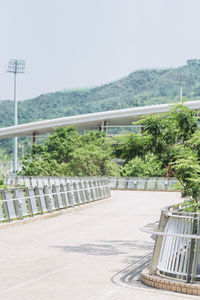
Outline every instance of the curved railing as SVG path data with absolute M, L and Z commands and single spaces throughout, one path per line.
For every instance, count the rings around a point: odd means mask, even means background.
M 176 209 L 172 206 L 162 209 L 159 223 L 155 224 L 150 224 L 141 229 L 144 231 L 153 234 L 155 238 L 155 244 L 150 271 L 151 274 L 161 274 L 166 276 L 193 282 L 200 279 L 200 214 L 183 211 L 183 207 L 177 207 Z
M 174 190 L 176 185 L 177 185 L 178 181 L 173 178 L 168 179 L 165 177 L 146 177 L 142 178 L 138 177 L 107 177 L 111 189 L 120 189 L 124 190 L 128 189 L 133 190 L 156 190 L 161 191 Z M 43 176 L 19 176 L 14 175 L 8 175 L 7 180 L 4 182 L 9 186 L 19 186 L 23 185 L 27 187 L 33 187 L 35 186 L 42 187 L 46 185 L 52 186 L 53 185 L 57 185 L 65 183 L 69 178 L 65 177 Z M 77 180 L 77 177 L 73 178 L 70 180 Z M 90 179 L 92 178 L 87 178 Z
M 142 178 L 138 177 L 110 177 L 109 180 L 111 189 L 122 189 L 145 190 L 155 190 L 162 191 L 173 190 L 178 181 L 173 178 L 168 179 L 165 177 L 146 177 Z
M 32 186 L 27 187 L 19 186 L 19 185 L 14 188 L 0 190 L 0 222 L 9 222 L 13 220 L 22 219 L 28 217 L 32 217 L 35 215 L 49 213 L 70 207 L 81 205 L 110 197 L 110 188 L 107 179 L 103 178 L 78 178 L 74 179 L 70 178 L 60 179 L 58 177 L 56 182 L 51 180 L 45 183 L 40 176 L 40 182 L 36 181 L 32 181 Z

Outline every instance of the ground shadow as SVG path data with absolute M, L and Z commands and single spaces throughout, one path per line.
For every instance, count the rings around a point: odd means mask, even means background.
M 151 250 L 153 246 L 153 242 L 129 241 L 131 240 L 101 240 L 94 244 L 82 244 L 74 246 L 66 245 L 63 246 L 57 245 L 51 247 L 60 249 L 65 252 L 83 253 L 89 255 L 105 256 L 114 255 L 125 254 L 129 252 L 131 250 Z
M 100 240 L 93 244 L 82 244 L 74 246 L 67 245 L 63 246 L 57 245 L 51 247 L 59 249 L 62 251 L 67 252 L 82 253 L 88 255 L 105 256 L 122 255 L 122 260 L 124 267 L 123 269 L 117 270 L 115 274 L 110 279 L 113 284 L 120 286 L 123 284 L 130 285 L 141 285 L 140 274 L 143 269 L 150 264 L 154 242 L 147 242 L 135 240 Z M 130 255 L 131 252 L 134 255 Z
M 111 280 L 114 284 L 119 285 L 123 284 L 134 285 L 141 285 L 141 281 L 140 276 L 142 271 L 145 267 L 149 266 L 151 261 L 152 255 L 152 250 L 150 251 L 144 255 L 139 255 L 141 256 L 136 255 L 130 256 L 128 258 L 131 262 L 124 268 L 115 273 L 111 278 Z

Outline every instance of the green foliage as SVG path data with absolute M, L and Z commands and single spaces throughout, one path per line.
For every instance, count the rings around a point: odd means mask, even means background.
M 6 153 L 4 149 L 0 149 L 0 185 L 2 185 L 4 181 L 5 176 L 11 171 L 12 165 L 12 160 L 8 154 Z
M 131 160 L 126 164 L 124 166 L 122 169 L 122 176 L 145 177 L 152 177 L 165 176 L 166 174 L 166 170 L 162 169 L 162 162 L 158 161 L 155 157 L 149 156 L 148 156 L 144 159 L 137 157 Z
M 45 159 L 45 160 L 49 161 L 50 160 L 54 160 L 58 163 L 66 162 L 70 161 L 70 157 L 71 153 L 72 152 L 74 147 L 79 147 L 81 143 L 81 138 L 75 127 L 71 126 L 73 127 L 62 127 L 58 128 L 52 136 L 49 136 L 49 139 L 43 144 L 35 145 L 33 149 L 33 155 L 38 154 L 38 155 L 42 154 Z
M 143 136 L 149 136 L 147 150 L 157 156 L 162 162 L 163 166 L 167 166 L 173 161 L 176 156 L 178 150 L 177 145 L 183 144 L 190 139 L 197 129 L 197 119 L 195 116 L 195 112 L 192 111 L 187 107 L 182 104 L 178 104 L 178 105 L 172 108 L 164 117 L 160 115 L 151 115 L 146 117 L 141 120 L 141 123 L 144 127 Z
M 1 189 L 3 185 L 4 187 L 4 178 L 0 178 L 0 187 Z
M 179 152 L 176 156 L 176 160 L 173 163 L 173 168 L 176 175 L 176 176 L 182 185 L 182 186 L 183 194 L 182 192 L 183 197 L 191 197 L 197 204 L 200 199 L 200 167 L 197 155 L 194 151 L 193 152 L 190 148 L 181 146 L 180 148 L 179 146 Z
M 132 133 L 130 134 L 116 137 L 115 141 L 113 142 L 114 150 L 114 154 L 119 158 L 127 160 L 125 161 L 127 162 L 136 157 L 140 157 L 144 158 L 147 152 L 149 147 L 149 143 L 151 138 L 147 135 L 141 135 Z
M 119 175 L 120 170 L 116 163 L 112 159 L 112 149 L 110 143 L 106 138 L 104 133 L 96 132 L 88 132 L 81 136 L 77 131 L 75 127 L 61 127 L 56 129 L 54 134 L 48 138 L 48 140 L 43 144 L 35 145 L 31 153 L 25 157 L 21 174 L 30 176 L 33 175 L 70 176 L 110 176 Z
M 192 135 L 191 139 L 189 139 L 186 143 L 186 145 L 196 153 L 198 157 L 198 160 L 200 160 L 200 132 L 199 130 L 197 131 Z
M 196 113 L 185 106 L 181 104 L 179 104 L 174 107 L 170 112 L 166 120 L 170 126 L 168 125 L 173 131 L 177 141 L 181 141 L 185 142 L 186 140 L 190 139 L 193 133 L 197 130 L 198 124 L 198 119 L 199 118 L 195 117 Z
M 164 117 L 158 115 L 148 116 L 141 120 L 141 123 L 144 127 L 143 133 L 140 137 L 127 135 L 124 139 L 125 142 L 118 145 L 115 152 L 119 157 L 123 157 L 126 161 L 126 163 L 122 170 L 122 175 L 127 176 L 163 176 L 168 168 L 168 175 L 173 176 L 179 180 L 182 191 L 182 196 L 192 200 L 193 204 L 190 209 L 194 211 L 200 210 L 200 136 L 200 132 L 198 131 L 197 120 L 194 112 L 182 104 L 179 104 L 172 108 L 169 113 L 166 113 Z M 142 144 L 145 139 L 144 147 Z

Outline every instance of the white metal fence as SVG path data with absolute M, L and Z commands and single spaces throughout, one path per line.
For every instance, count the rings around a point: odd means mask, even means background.
M 168 180 L 166 177 L 149 177 L 145 178 L 131 177 L 110 177 L 109 180 L 111 189 L 125 189 L 144 190 L 172 190 L 178 182 L 178 181 L 172 178 Z
M 145 226 L 142 230 L 146 232 L 152 233 L 157 236 L 155 244 L 150 273 L 154 274 L 159 273 L 163 275 L 184 280 L 188 282 L 195 282 L 196 280 L 200 280 L 200 213 L 191 213 L 182 211 L 182 207 L 175 209 L 173 207 L 163 208 L 158 227 L 150 225 Z
M 1 198 L 0 203 L 0 222 L 10 221 L 18 219 L 22 219 L 25 217 L 32 216 L 39 214 L 49 213 L 58 210 L 83 204 L 92 202 L 110 197 L 110 188 L 106 179 L 100 178 L 93 178 L 87 179 L 83 178 L 75 179 L 65 179 L 65 181 L 51 182 L 51 186 L 50 184 L 45 185 L 46 181 L 41 181 L 40 177 L 39 186 L 37 181 L 33 181 L 31 187 L 6 189 L 0 191 Z
M 106 179 L 108 179 L 109 183 L 111 189 L 123 189 L 146 190 L 159 190 L 164 191 L 169 190 L 173 190 L 178 181 L 172 178 L 168 180 L 166 177 L 148 177 L 144 178 L 134 177 L 110 177 Z M 10 186 L 40 187 L 64 184 L 70 180 L 75 181 L 80 179 L 76 177 L 72 178 L 64 177 L 42 176 L 44 177 L 38 176 L 23 176 L 9 175 L 5 183 Z M 89 178 L 83 178 L 88 180 L 92 178 L 91 177 Z

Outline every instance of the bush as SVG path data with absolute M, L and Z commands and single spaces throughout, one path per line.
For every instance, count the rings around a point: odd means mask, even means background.
M 137 158 L 130 160 L 127 164 L 126 163 L 122 169 L 122 176 L 145 177 L 148 176 L 150 177 L 163 176 L 167 175 L 166 174 L 166 170 L 164 169 L 162 169 L 162 162 L 158 161 L 156 158 L 149 156 L 145 158 L 145 160 L 138 157 L 135 157 Z

